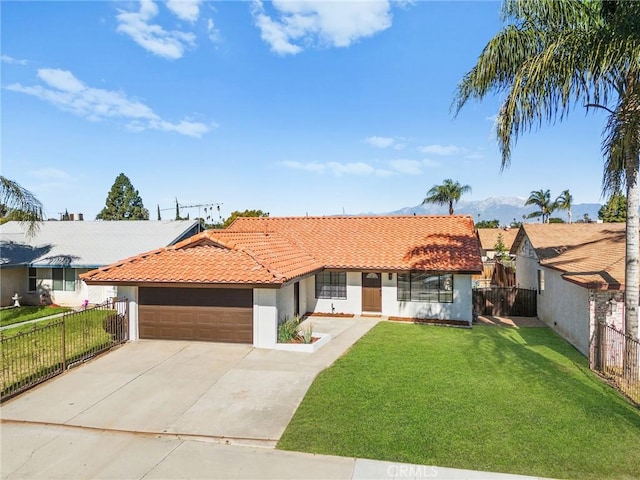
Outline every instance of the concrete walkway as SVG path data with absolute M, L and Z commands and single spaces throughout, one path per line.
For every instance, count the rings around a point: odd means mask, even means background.
M 88 479 L 226 479 L 290 479 L 383 480 L 399 479 L 478 480 L 534 480 L 540 477 L 523 476 L 453 469 L 433 466 L 415 465 L 351 458 L 283 451 L 266 448 L 219 444 L 204 440 L 183 439 L 176 436 L 146 435 L 63 426 L 24 424 L 2 421 L 0 474 L 2 479 L 58 479 L 65 480 Z

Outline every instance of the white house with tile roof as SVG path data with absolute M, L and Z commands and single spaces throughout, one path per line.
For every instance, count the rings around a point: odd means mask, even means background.
M 472 319 L 471 276 L 482 270 L 479 244 L 471 216 L 448 216 L 312 217 L 260 218 L 239 218 L 226 230 L 209 230 L 171 247 L 148 252 L 84 274 L 82 278 L 90 285 L 116 285 L 119 293 L 131 299 L 130 316 L 130 338 L 183 339 L 251 343 L 256 347 L 272 348 L 276 343 L 278 323 L 288 317 L 305 314 L 350 315 L 366 314 L 411 320 L 422 319 L 470 323 Z

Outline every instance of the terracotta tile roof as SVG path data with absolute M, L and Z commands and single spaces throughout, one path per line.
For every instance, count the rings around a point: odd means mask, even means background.
M 136 256 L 88 273 L 81 277 L 89 283 L 144 283 L 148 282 L 173 283 L 239 284 L 265 284 L 278 285 L 300 276 L 320 270 L 324 267 L 309 255 L 302 252 L 283 239 L 273 234 L 238 233 L 212 230 L 203 232 L 173 246 Z
M 604 223 L 598 224 L 526 224 L 520 230 L 512 248 L 512 253 L 516 253 L 519 245 L 526 234 L 535 250 L 541 265 L 561 271 L 564 279 L 585 287 L 595 289 L 624 289 L 626 225 L 622 223 Z
M 302 250 L 310 253 L 327 268 L 343 269 L 406 270 L 414 269 L 473 273 L 483 271 L 479 244 L 471 216 L 454 215 L 450 216 L 373 216 L 351 217 L 258 217 L 237 218 L 227 230 L 237 232 L 273 232 L 287 239 Z
M 325 268 L 348 269 L 403 270 L 416 269 L 473 273 L 482 271 L 479 243 L 474 230 L 472 217 L 467 216 L 407 216 L 403 217 L 297 217 L 258 219 L 238 219 L 228 230 L 208 230 L 175 245 L 129 258 L 81 276 L 88 283 L 145 283 L 149 282 L 178 283 L 279 285 L 295 278 L 317 272 Z
M 518 228 L 479 228 L 478 232 L 481 248 L 485 250 L 495 250 L 495 246 L 498 240 L 498 236 L 502 234 L 502 239 L 503 243 L 507 249 L 510 249 L 515 239 L 518 232 Z

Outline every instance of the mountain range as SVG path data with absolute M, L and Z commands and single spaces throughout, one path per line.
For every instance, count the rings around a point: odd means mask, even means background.
M 460 201 L 454 205 L 455 214 L 465 214 L 472 215 L 475 222 L 486 220 L 499 220 L 501 226 L 509 225 L 514 221 L 521 222 L 532 212 L 536 210 L 535 206 L 523 206 L 527 198 L 513 197 L 491 197 L 483 200 L 473 201 Z M 409 215 L 416 214 L 423 215 L 448 214 L 448 206 L 441 206 L 433 204 L 427 204 L 402 208 L 392 212 L 385 213 L 385 215 Z M 571 207 L 573 221 L 580 220 L 587 214 L 591 220 L 597 220 L 598 212 L 602 205 L 598 203 L 583 203 L 574 205 Z M 561 218 L 567 222 L 567 212 L 563 210 L 557 210 L 550 216 Z M 530 222 L 539 221 L 538 219 L 529 219 Z

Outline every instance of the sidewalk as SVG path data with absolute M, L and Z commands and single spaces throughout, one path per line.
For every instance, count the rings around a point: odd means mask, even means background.
M 0 478 L 5 479 L 162 479 L 260 479 L 391 480 L 412 479 L 465 480 L 536 480 L 536 477 L 452 469 L 434 466 L 415 465 L 322 455 L 318 455 L 247 446 L 227 445 L 204 440 L 187 440 L 174 436 L 144 435 L 67 426 L 34 424 L 3 421 L 1 425 L 0 450 Z

